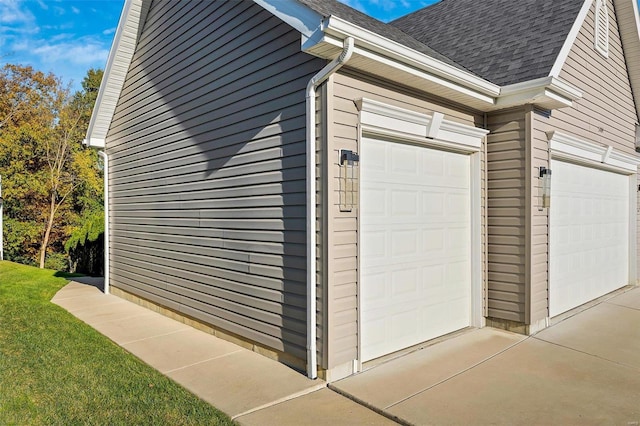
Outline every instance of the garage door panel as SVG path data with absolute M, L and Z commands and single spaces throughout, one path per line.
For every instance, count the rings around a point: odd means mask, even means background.
M 363 142 L 361 162 L 361 307 L 362 357 L 365 361 L 470 325 L 471 308 L 470 286 L 470 161 L 468 156 L 398 143 L 367 139 Z
M 550 249 L 549 302 L 550 315 L 554 316 L 608 293 L 627 284 L 629 263 L 629 177 L 619 174 L 560 161 L 552 161 L 551 167 L 553 171 L 552 200 L 550 211 Z

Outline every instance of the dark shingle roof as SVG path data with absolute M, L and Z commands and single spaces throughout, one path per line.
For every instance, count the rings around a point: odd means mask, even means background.
M 584 0 L 444 0 L 389 23 L 451 59 L 477 75 L 499 85 L 506 85 L 548 76 L 563 44 L 583 4 Z
M 397 28 L 391 25 L 382 22 L 376 19 L 335 0 L 296 0 L 300 3 L 305 5 L 324 17 L 335 16 L 367 30 L 371 31 L 379 35 L 422 53 L 460 69 L 465 69 L 462 66 L 446 56 L 439 53 L 433 49 Z

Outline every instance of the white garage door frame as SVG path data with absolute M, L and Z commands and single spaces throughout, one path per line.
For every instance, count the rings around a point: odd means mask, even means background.
M 471 255 L 471 326 L 482 328 L 485 324 L 483 301 L 482 225 L 481 184 L 482 180 L 481 165 L 481 147 L 488 130 L 478 128 L 445 119 L 443 113 L 424 114 L 369 99 L 363 98 L 356 101 L 360 113 L 359 144 L 362 148 L 363 139 L 373 137 L 382 139 L 469 155 L 470 159 Z M 362 371 L 362 314 L 361 297 L 358 297 L 358 370 Z M 360 221 L 358 221 L 358 295 L 361 295 L 360 240 Z
M 640 161 L 638 157 L 620 152 L 612 147 L 595 144 L 566 133 L 555 131 L 547 133 L 550 149 L 550 159 L 615 173 L 627 176 L 629 180 L 629 209 L 628 216 L 629 220 L 628 229 L 629 238 L 628 245 L 628 284 L 635 284 L 637 280 L 637 195 L 638 189 L 637 174 Z M 551 269 L 553 261 L 553 252 L 549 243 L 549 271 Z M 549 276 L 549 294 L 553 285 Z M 549 242 L 552 230 L 550 224 L 549 229 Z M 551 184 L 553 188 L 553 174 Z M 554 209 L 552 204 L 549 209 Z M 549 300 L 549 306 L 553 302 Z

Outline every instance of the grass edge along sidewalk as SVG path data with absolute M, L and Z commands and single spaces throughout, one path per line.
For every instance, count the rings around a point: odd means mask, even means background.
M 70 275 L 0 260 L 0 424 L 65 424 L 114 424 L 229 425 L 233 424 L 227 416 L 129 353 L 95 330 L 50 301 L 57 291 L 69 282 Z

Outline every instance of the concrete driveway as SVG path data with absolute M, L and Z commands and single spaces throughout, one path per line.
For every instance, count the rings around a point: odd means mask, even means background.
M 638 425 L 640 421 L 640 287 L 617 294 L 555 324 L 534 336 L 527 337 L 490 328 L 469 331 L 451 339 L 380 365 L 355 376 L 330 384 L 330 388 L 404 424 L 521 424 L 551 424 L 562 425 L 607 424 Z
M 357 375 L 329 384 L 319 380 L 309 380 L 304 375 L 268 358 L 117 297 L 103 294 L 94 286 L 71 282 L 54 297 L 53 302 L 61 306 L 146 362 L 229 415 L 241 425 L 384 425 L 396 422 L 404 424 L 474 424 L 543 425 L 604 424 L 639 425 L 640 420 L 640 288 L 627 289 L 593 304 L 532 337 L 527 337 L 490 328 L 470 330 L 436 344 L 384 363 Z

